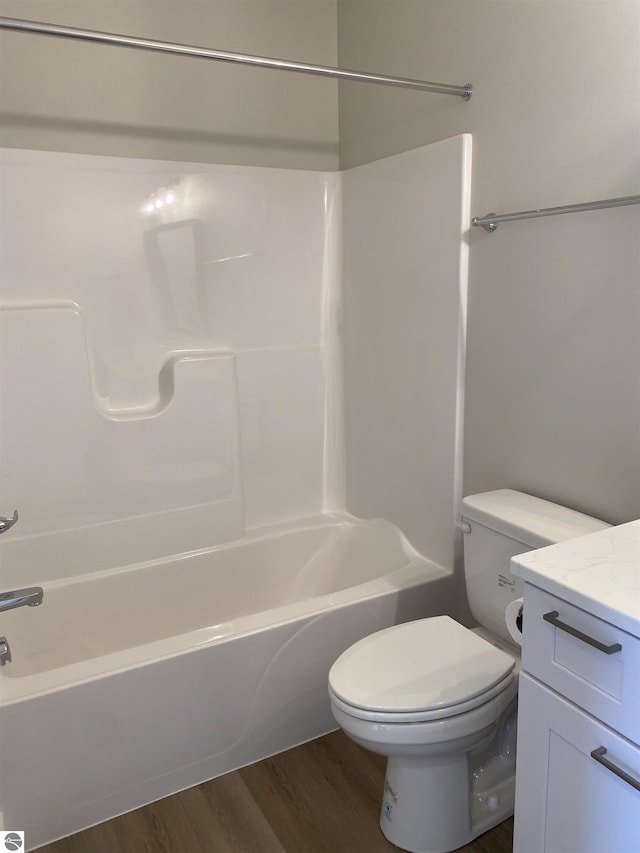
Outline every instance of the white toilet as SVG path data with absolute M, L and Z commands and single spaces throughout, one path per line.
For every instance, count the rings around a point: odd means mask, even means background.
M 471 611 L 481 627 L 469 630 L 445 615 L 393 626 L 358 641 L 339 657 L 329 672 L 329 691 L 334 718 L 349 737 L 369 750 L 388 757 L 380 823 L 384 835 L 394 844 L 413 853 L 444 853 L 461 847 L 512 814 L 514 801 L 517 688 L 520 652 L 512 637 L 516 633 L 515 624 L 508 631 L 504 611 L 522 595 L 521 581 L 511 575 L 509 559 L 516 554 L 608 527 L 604 522 L 510 489 L 469 496 L 463 500 L 465 582 Z

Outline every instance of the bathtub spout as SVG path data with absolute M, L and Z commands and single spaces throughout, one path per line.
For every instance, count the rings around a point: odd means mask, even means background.
M 41 604 L 43 600 L 43 589 L 40 587 L 31 587 L 3 593 L 0 593 L 0 612 L 5 611 L 23 606 L 37 606 Z

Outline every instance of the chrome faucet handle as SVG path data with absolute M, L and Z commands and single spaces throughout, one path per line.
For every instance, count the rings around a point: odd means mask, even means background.
M 12 518 L 0 517 L 0 533 L 6 532 L 8 530 L 18 521 L 18 513 L 17 509 L 15 509 Z
M 4 666 L 6 663 L 10 663 L 12 659 L 11 652 L 7 638 L 3 636 L 4 637 L 0 637 L 0 666 Z

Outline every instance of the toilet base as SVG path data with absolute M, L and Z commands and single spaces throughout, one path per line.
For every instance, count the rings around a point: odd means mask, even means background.
M 496 786 L 495 792 L 486 792 L 487 796 L 481 798 L 484 802 L 471 808 L 468 753 L 462 753 L 431 758 L 428 762 L 419 759 L 390 757 L 388 761 L 380 818 L 380 826 L 385 837 L 396 846 L 411 853 L 448 853 L 463 846 L 513 814 L 513 779 L 505 779 Z M 490 804 L 487 809 L 487 797 Z
M 392 757 L 388 759 L 380 821 L 382 832 L 389 841 L 402 849 L 415 853 L 444 853 L 462 846 L 473 838 L 469 814 L 469 772 L 466 752 L 457 755 L 437 757 L 428 762 L 413 759 Z

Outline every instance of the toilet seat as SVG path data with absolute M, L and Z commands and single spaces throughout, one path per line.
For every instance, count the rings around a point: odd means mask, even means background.
M 389 723 L 429 722 L 465 713 L 484 704 L 509 687 L 514 681 L 515 659 L 447 616 L 439 616 L 397 625 L 366 637 L 345 651 L 334 664 L 329 674 L 329 688 L 332 701 L 345 713 L 361 719 Z
M 349 716 L 365 721 L 388 724 L 417 723 L 436 722 L 471 711 L 485 704 L 506 690 L 515 680 L 514 673 L 509 673 L 504 679 L 488 691 L 479 695 L 468 701 L 447 707 L 429 711 L 397 712 L 374 711 L 355 706 L 341 699 L 329 688 L 329 694 L 333 706 Z

